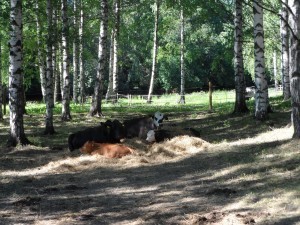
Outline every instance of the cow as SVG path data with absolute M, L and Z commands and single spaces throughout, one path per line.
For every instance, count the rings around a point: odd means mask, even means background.
M 154 115 L 153 120 L 153 122 L 156 128 L 159 128 L 157 127 L 162 126 L 163 120 L 165 120 L 163 119 L 168 120 L 168 117 L 162 113 L 158 112 L 157 111 Z
M 154 116 L 146 116 L 138 118 L 135 118 L 123 121 L 124 126 L 126 130 L 126 136 L 127 138 L 131 138 L 138 137 L 142 139 L 146 139 L 147 135 L 147 132 L 151 130 L 158 129 L 162 124 L 164 119 L 168 120 L 167 116 L 159 112 L 155 112 Z
M 172 130 L 166 130 L 162 129 L 158 130 L 152 130 L 148 131 L 146 141 L 151 142 L 149 143 L 157 142 L 161 142 L 165 140 L 173 138 L 180 135 L 188 135 L 196 137 L 200 137 L 200 132 L 194 129 L 189 127 L 190 128 L 185 128 L 181 129 L 175 128 Z
M 93 141 L 102 143 L 106 142 L 111 143 L 119 143 L 121 139 L 125 138 L 126 134 L 126 131 L 124 126 L 120 121 L 116 120 L 112 121 L 108 120 L 104 123 L 101 123 L 99 126 L 88 128 L 84 130 L 76 132 L 77 133 L 70 134 L 68 138 L 68 142 L 69 150 L 72 151 L 81 147 L 88 141 Z
M 127 146 L 121 144 L 101 143 L 97 143 L 93 141 L 87 141 L 80 149 L 81 152 L 84 153 L 94 155 L 102 155 L 108 158 L 120 158 L 126 155 L 134 153 L 135 151 Z
M 143 139 L 145 139 L 149 130 L 151 130 L 155 129 L 154 121 L 152 117 L 146 116 L 145 117 L 135 118 L 123 121 L 123 124 L 126 130 L 126 137 L 128 138 L 132 138 L 137 137 Z

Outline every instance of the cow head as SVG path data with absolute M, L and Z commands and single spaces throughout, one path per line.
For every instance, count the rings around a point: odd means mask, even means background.
M 157 111 L 154 115 L 153 120 L 154 125 L 157 127 L 161 126 L 164 119 L 168 120 L 168 117 L 162 113 L 158 112 Z
M 155 142 L 156 141 L 155 136 L 155 131 L 153 130 L 151 130 L 147 132 L 147 136 L 146 141 L 151 142 Z

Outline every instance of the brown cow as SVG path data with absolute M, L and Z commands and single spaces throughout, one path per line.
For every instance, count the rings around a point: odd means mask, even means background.
M 80 150 L 83 153 L 85 153 L 93 155 L 99 154 L 109 158 L 120 158 L 126 155 L 134 153 L 134 150 L 124 145 L 120 144 L 103 143 L 99 143 L 92 141 L 87 141 Z

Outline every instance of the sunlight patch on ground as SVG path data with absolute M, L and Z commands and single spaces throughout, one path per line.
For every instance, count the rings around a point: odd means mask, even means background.
M 275 129 L 258 135 L 254 137 L 250 137 L 245 139 L 241 139 L 237 141 L 229 142 L 231 143 L 224 142 L 219 145 L 226 144 L 230 146 L 250 145 L 254 144 L 265 143 L 271 142 L 288 140 L 292 138 L 293 133 L 293 129 L 291 128 L 281 128 L 279 129 Z

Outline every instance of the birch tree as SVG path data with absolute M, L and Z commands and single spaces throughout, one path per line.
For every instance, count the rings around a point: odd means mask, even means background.
M 107 0 L 101 0 L 100 7 L 100 20 L 101 18 L 100 27 L 99 43 L 98 56 L 98 60 L 97 75 L 95 83 L 94 92 L 92 99 L 91 107 L 90 110 L 89 115 L 92 116 L 102 116 L 102 110 L 101 106 L 103 91 L 103 82 L 107 61 L 107 38 L 108 16 L 108 4 Z
M 53 8 L 52 13 L 53 15 L 52 20 L 53 40 L 54 40 L 52 44 L 52 55 L 53 71 L 52 69 L 53 74 L 52 77 L 53 77 L 52 81 L 53 93 L 53 102 L 55 105 L 56 99 L 56 95 L 55 88 L 58 71 L 57 60 L 57 44 L 58 40 L 57 23 L 57 3 L 53 2 L 55 3 L 52 2 Z
M 10 119 L 10 136 L 8 140 L 8 145 L 12 146 L 16 146 L 18 144 L 25 145 L 30 143 L 26 137 L 24 131 L 24 123 L 23 119 L 24 107 L 24 101 L 23 74 L 23 60 L 22 45 L 23 41 L 22 32 L 22 0 L 10 0 L 10 24 L 11 28 L 9 44 L 9 48 L 10 52 L 9 61 L 10 64 L 9 69 L 9 97 Z
M 157 54 L 158 44 L 158 40 L 157 36 L 158 30 L 159 10 L 160 2 L 159 0 L 156 0 L 155 5 L 155 21 L 154 25 L 153 48 L 152 63 L 151 78 L 150 83 L 148 96 L 147 101 L 147 103 L 151 103 L 151 100 L 153 92 L 155 76 L 156 72 Z
M 282 61 L 281 65 L 282 75 L 282 81 L 284 101 L 290 99 L 291 95 L 290 88 L 289 65 L 289 38 L 288 17 L 288 12 L 287 8 L 288 0 L 284 0 L 282 4 L 281 25 L 280 27 L 281 31 L 281 48 L 282 50 L 281 55 Z
M 74 12 L 73 21 L 74 35 L 73 40 L 73 101 L 76 103 L 78 103 L 78 68 L 79 67 L 78 60 L 78 25 L 77 6 L 77 1 L 75 0 L 73 0 L 73 14 Z
M 185 76 L 184 59 L 185 50 L 184 45 L 184 22 L 185 24 L 184 17 L 183 6 L 181 5 L 180 12 L 180 74 L 181 80 L 180 91 L 180 95 L 179 104 L 185 104 Z
M 275 50 L 274 49 L 273 56 L 273 66 L 274 82 L 275 90 L 277 91 L 279 87 L 279 85 L 277 77 L 277 55 Z
M 243 48 L 243 9 L 242 0 L 236 0 L 235 3 L 235 14 L 234 25 L 235 23 L 234 36 L 235 41 L 234 44 L 234 58 L 235 80 L 235 86 L 236 96 L 234 113 L 244 113 L 249 111 L 246 104 L 245 91 L 245 84 L 244 69 Z
M 62 90 L 62 115 L 61 117 L 63 121 L 67 121 L 73 119 L 71 118 L 70 107 L 70 86 L 69 67 L 69 63 L 68 42 L 68 29 L 67 4 L 67 0 L 62 0 L 62 9 L 61 7 L 62 15 L 62 60 L 63 58 L 62 67 L 62 75 L 63 79 Z
M 112 66 L 113 86 L 113 90 L 114 102 L 118 101 L 117 100 L 117 96 L 119 87 L 118 66 L 118 60 L 119 44 L 119 40 L 120 14 L 120 0 L 115 0 L 114 14 L 115 16 L 114 32 L 113 39 L 113 57 Z
M 61 91 L 62 63 L 62 58 L 61 41 L 58 41 L 61 40 L 60 32 L 58 32 L 58 10 L 60 10 L 60 9 L 59 5 L 56 5 L 56 8 L 54 12 L 54 24 L 53 24 L 55 28 L 55 40 L 57 40 L 54 44 L 53 47 L 53 55 L 55 59 L 52 61 L 55 63 L 54 72 L 53 77 L 54 75 L 54 103 L 61 99 L 61 95 L 62 91 Z
M 292 114 L 292 120 L 294 131 L 293 138 L 300 138 L 300 41 L 299 43 L 300 37 L 300 2 L 297 0 L 289 0 L 288 2 L 291 12 L 289 15 L 289 22 L 292 32 L 290 36 L 290 74 L 291 92 Z
M 3 113 L 2 109 L 3 101 L 2 103 L 3 99 L 3 98 L 7 97 L 3 95 L 3 90 L 2 75 L 2 38 L 0 33 L 0 120 L 3 120 Z
M 39 0 L 36 0 L 35 4 L 36 18 L 37 37 L 37 41 L 38 61 L 40 78 L 42 95 L 43 96 L 43 100 L 45 100 L 46 91 L 45 85 L 46 87 L 45 62 L 44 53 L 42 43 L 41 27 L 41 23 L 39 13 L 40 10 L 39 5 Z
M 253 2 L 254 24 L 254 46 L 255 68 L 255 117 L 259 120 L 263 120 L 267 119 L 268 115 L 268 86 L 265 71 L 264 45 L 264 40 L 263 17 L 263 9 L 262 7 L 263 1 L 259 1 L 255 0 Z
M 113 71 L 114 49 L 113 43 L 114 37 L 114 29 L 112 29 L 111 32 L 110 42 L 109 57 L 109 71 L 108 82 L 108 86 L 106 96 L 106 101 L 108 101 L 113 95 Z
M 79 71 L 79 96 L 80 102 L 82 105 L 84 101 L 85 91 L 85 78 L 83 70 L 83 24 L 84 20 L 83 9 L 83 5 L 82 0 L 80 0 L 80 11 L 79 30 L 78 35 L 79 49 Z
M 45 94 L 46 112 L 45 123 L 46 125 L 44 134 L 53 134 L 55 133 L 53 123 L 53 113 L 54 103 L 53 74 L 53 56 L 52 52 L 53 40 L 53 34 L 52 17 L 53 15 L 52 2 L 51 0 L 47 0 L 47 11 L 46 9 L 47 19 L 48 32 L 47 41 L 47 52 L 46 56 L 47 60 L 46 59 L 47 64 L 46 75 L 46 84 L 45 89 L 46 93 Z

